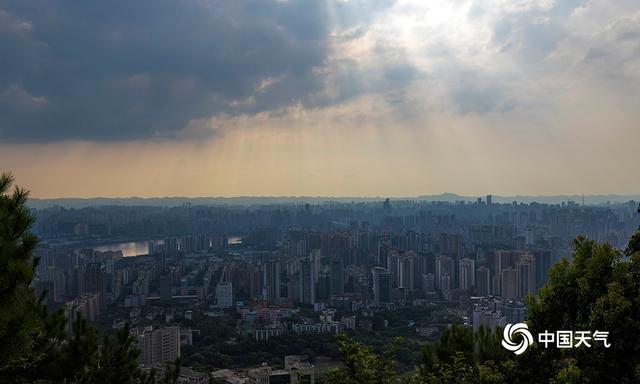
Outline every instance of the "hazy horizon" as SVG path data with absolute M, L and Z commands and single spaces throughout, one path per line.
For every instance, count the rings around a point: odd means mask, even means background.
M 96 195 L 94 196 L 65 196 L 49 197 L 35 196 L 30 192 L 30 198 L 41 200 L 72 199 L 82 199 L 86 200 L 93 199 L 223 199 L 246 198 L 331 198 L 346 199 L 351 198 L 374 199 L 413 199 L 418 198 L 447 196 L 464 198 L 469 199 L 484 198 L 488 195 L 490 195 L 494 198 L 503 199 L 516 197 L 537 198 L 586 197 L 584 198 L 597 197 L 618 197 L 622 198 L 629 197 L 638 198 L 640 194 L 611 193 L 595 194 L 587 195 L 571 193 L 563 194 L 544 194 L 540 195 L 530 194 L 504 195 L 489 194 L 465 195 L 451 192 L 443 192 L 434 194 L 402 195 L 297 195 L 293 194 L 273 195 L 198 195 L 188 196 L 184 195 L 148 196 L 127 195 L 117 196 Z
M 449 193 L 434 195 L 404 196 L 271 196 L 191 197 L 123 197 L 113 198 L 105 197 L 75 198 L 71 197 L 46 199 L 34 198 L 30 199 L 29 204 L 32 208 L 41 209 L 57 206 L 72 208 L 82 208 L 104 206 L 178 206 L 188 203 L 200 206 L 228 205 L 235 206 L 270 205 L 296 205 L 309 203 L 314 204 L 334 203 L 347 204 L 352 202 L 381 203 L 388 197 L 392 202 L 398 201 L 435 202 L 455 203 L 462 201 L 469 203 L 475 203 L 479 197 L 486 203 L 486 196 L 465 196 Z M 640 201 L 640 195 L 590 195 L 522 196 L 507 196 L 491 195 L 494 204 L 510 204 L 514 201 L 527 204 L 533 203 L 557 205 L 571 201 L 589 206 L 599 206 L 609 204 L 625 204 L 630 201 Z

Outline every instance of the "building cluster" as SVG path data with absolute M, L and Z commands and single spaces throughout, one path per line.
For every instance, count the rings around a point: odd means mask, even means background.
M 638 226 L 635 202 L 600 206 L 583 206 L 572 202 L 555 205 L 531 203 L 498 204 L 489 196 L 474 202 L 453 202 L 394 201 L 236 207 L 112 207 L 66 210 L 59 208 L 42 211 L 37 226 L 43 241 L 36 254 L 40 257 L 34 288 L 45 295 L 48 304 L 63 306 L 70 321 L 80 315 L 90 320 L 105 320 L 117 326 L 128 320 L 138 327 L 142 366 L 151 367 L 180 355 L 180 344 L 188 337 L 180 330 L 179 323 L 193 320 L 195 312 L 211 316 L 235 312 L 243 324 L 249 326 L 256 340 L 266 342 L 287 332 L 320 334 L 373 329 L 373 317 L 361 314 L 410 306 L 442 305 L 460 311 L 476 329 L 482 326 L 492 329 L 524 318 L 524 299 L 545 284 L 550 267 L 563 257 L 570 257 L 573 238 L 581 235 L 622 248 Z M 122 250 L 107 250 L 91 244 L 125 237 L 147 240 L 144 254 L 127 258 Z M 253 373 L 254 382 L 281 382 L 286 374 L 266 366 Z M 430 337 L 442 326 L 422 322 L 414 326 L 417 336 Z M 270 381 L 254 381 L 267 374 Z
M 212 384 L 311 384 L 315 384 L 316 380 L 315 373 L 315 368 L 308 360 L 307 356 L 301 355 L 287 355 L 284 360 L 284 369 L 273 368 L 266 363 L 264 363 L 259 367 L 246 370 L 239 370 L 235 371 L 228 369 L 223 369 L 212 372 Z
M 498 298 L 487 299 L 485 298 L 477 298 L 473 306 L 471 321 L 472 326 L 474 331 L 478 331 L 482 326 L 494 332 L 499 327 L 504 328 L 506 324 L 511 324 L 524 322 L 525 318 L 525 307 L 522 301 L 503 300 Z
M 138 346 L 141 352 L 139 359 L 139 363 L 144 366 L 151 367 L 158 365 L 162 366 L 172 362 L 180 357 L 181 335 L 179 326 L 171 326 L 156 328 L 150 326 L 140 330 L 135 330 L 134 333 L 138 339 Z

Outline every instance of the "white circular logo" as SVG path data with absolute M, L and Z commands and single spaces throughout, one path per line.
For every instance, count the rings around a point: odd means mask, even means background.
M 517 355 L 519 355 L 526 351 L 529 345 L 533 343 L 533 337 L 529 330 L 526 323 L 518 323 L 514 324 L 507 324 L 503 332 L 503 338 L 502 343 L 503 347 L 510 351 L 514 352 Z M 522 338 L 519 343 L 513 342 L 513 336 L 518 334 L 522 335 Z

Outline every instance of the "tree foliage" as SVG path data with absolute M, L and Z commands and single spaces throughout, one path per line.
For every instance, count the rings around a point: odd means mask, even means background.
M 30 367 L 42 357 L 35 353 L 40 345 L 44 330 L 40 325 L 42 306 L 40 302 L 36 299 L 34 289 L 30 286 L 35 274 L 35 268 L 38 260 L 33 257 L 33 251 L 37 243 L 36 237 L 29 233 L 28 229 L 34 222 L 34 217 L 26 207 L 27 193 L 24 189 L 16 188 L 9 193 L 14 178 L 8 174 L 1 174 L 0 179 L 0 367 L 11 370 Z
M 455 324 L 446 330 L 440 339 L 433 344 L 422 348 L 422 363 L 418 366 L 416 376 L 412 379 L 412 383 L 440 383 L 448 382 L 471 383 L 500 383 L 512 376 L 512 369 L 509 365 L 509 354 L 501 345 L 500 332 L 493 333 L 482 326 L 477 333 L 463 325 Z
M 515 356 L 501 347 L 501 332 L 492 333 L 484 329 L 474 333 L 468 328 L 458 325 L 451 326 L 436 343 L 423 347 L 422 362 L 407 381 L 412 384 L 467 383 L 481 384 L 532 383 L 636 383 L 640 382 L 640 279 L 640 230 L 632 237 L 625 251 L 581 237 L 575 239 L 571 261 L 564 259 L 551 268 L 548 283 L 527 300 L 527 323 L 533 335 L 546 331 L 568 330 L 577 331 L 608 331 L 609 349 L 601 342 L 591 340 L 590 345 L 564 349 L 552 347 L 547 348 L 535 342 L 523 355 Z M 343 339 L 341 343 L 344 367 L 329 373 L 330 383 L 345 383 L 368 382 L 373 376 L 384 377 L 384 381 L 370 381 L 382 383 L 396 382 L 392 377 L 376 374 L 381 368 L 393 366 L 394 362 L 389 355 L 375 355 L 365 346 Z
M 397 373 L 396 368 L 397 364 L 393 357 L 401 340 L 397 339 L 380 355 L 375 354 L 371 348 L 353 340 L 344 334 L 339 334 L 338 339 L 339 348 L 342 354 L 342 360 L 343 366 L 330 370 L 326 375 L 324 382 L 328 384 L 360 384 L 364 383 L 379 384 L 388 384 L 394 382 Z
M 115 341 L 108 337 L 99 338 L 97 331 L 86 320 L 79 317 L 73 321 L 71 335 L 66 332 L 67 320 L 62 310 L 49 313 L 43 302 L 44 295 L 37 299 L 32 284 L 35 277 L 38 258 L 33 255 L 38 239 L 29 231 L 36 219 L 26 205 L 29 192 L 17 187 L 11 190 L 14 180 L 11 174 L 0 174 L 0 383 L 99 383 L 151 384 L 156 382 L 155 371 L 145 372 L 138 367 L 137 360 L 140 353 L 127 323 L 118 333 Z M 161 379 L 162 383 L 176 383 L 180 363 L 167 367 L 166 373 Z
M 640 315 L 640 252 L 636 251 L 626 256 L 620 251 L 607 244 L 601 244 L 580 236 L 574 241 L 573 262 L 563 260 L 552 268 L 549 281 L 535 296 L 531 296 L 527 303 L 528 313 L 527 322 L 533 334 L 547 330 L 565 330 L 608 331 L 611 348 L 605 348 L 602 342 L 591 341 L 591 348 L 584 347 L 565 349 L 536 347 L 522 355 L 519 366 L 522 370 L 548 381 L 578 380 L 589 383 L 612 382 L 638 382 L 640 378 L 636 373 L 640 367 L 640 346 L 637 341 L 640 336 L 640 324 L 637 320 Z

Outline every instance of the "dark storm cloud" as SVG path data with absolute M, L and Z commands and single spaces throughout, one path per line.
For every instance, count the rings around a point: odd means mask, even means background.
M 18 2 L 0 2 L 0 141 L 48 141 L 69 139 L 116 140 L 171 135 L 194 119 L 206 118 L 219 113 L 251 113 L 274 109 L 294 103 L 309 104 L 312 95 L 323 88 L 322 68 L 327 56 L 330 19 L 328 4 L 318 1 L 247 2 L 225 1 L 86 1 L 78 2 L 25 0 Z

